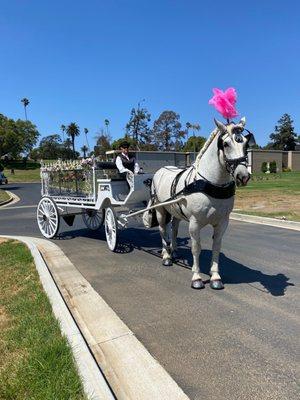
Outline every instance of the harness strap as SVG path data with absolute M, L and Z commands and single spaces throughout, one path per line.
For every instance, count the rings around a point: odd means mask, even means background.
M 175 177 L 172 183 L 171 188 L 170 198 L 165 201 L 172 200 L 178 196 L 183 194 L 184 195 L 188 195 L 193 193 L 202 192 L 214 198 L 219 199 L 226 199 L 234 196 L 236 186 L 234 181 L 232 181 L 223 185 L 216 185 L 205 179 L 199 179 L 195 180 L 188 184 L 185 183 L 185 187 L 178 192 L 176 192 L 177 185 L 181 175 L 187 170 L 183 170 L 178 173 Z M 181 208 L 180 203 L 178 205 L 183 216 L 185 216 Z
M 176 194 L 176 189 L 180 178 L 182 175 L 186 170 L 187 169 L 184 169 L 177 174 L 176 175 L 171 185 L 170 196 L 171 200 L 180 194 L 184 192 L 181 191 L 177 193 Z M 184 213 L 181 207 L 181 205 L 180 203 L 176 203 L 176 204 L 178 207 L 181 215 L 187 220 L 187 218 Z M 175 208 L 175 205 L 174 206 Z
M 188 185 L 183 189 L 183 194 L 186 195 L 199 192 L 202 192 L 214 198 L 219 199 L 227 199 L 234 196 L 236 186 L 234 181 L 232 181 L 223 185 L 215 185 L 208 181 L 203 179 L 199 179 L 194 181 Z

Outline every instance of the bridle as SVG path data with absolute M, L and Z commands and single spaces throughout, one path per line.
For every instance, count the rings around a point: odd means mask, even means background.
M 245 166 L 247 169 L 248 165 L 248 157 L 249 156 L 245 155 L 241 157 L 232 159 L 228 159 L 225 154 L 226 153 L 223 153 L 224 157 L 226 171 L 234 178 L 234 173 L 236 169 L 239 165 Z
M 224 140 L 222 135 L 218 139 L 218 151 L 223 151 L 223 156 L 226 170 L 234 179 L 234 173 L 236 169 L 239 165 L 241 165 L 247 168 L 248 166 L 248 157 L 247 153 L 248 143 L 245 150 L 245 154 L 241 157 L 237 158 L 227 158 L 227 157 L 224 150 Z M 242 134 L 243 130 L 247 131 L 249 135 L 253 135 L 251 132 L 246 129 L 238 129 L 238 132 L 235 132 L 235 140 L 239 143 L 243 142 L 242 138 Z

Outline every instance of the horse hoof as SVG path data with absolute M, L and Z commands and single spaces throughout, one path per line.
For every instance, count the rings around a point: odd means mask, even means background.
M 198 290 L 206 288 L 205 287 L 205 286 L 202 280 L 200 279 L 195 279 L 197 280 L 193 280 L 191 284 L 191 288 Z
M 172 264 L 173 264 L 171 259 L 164 259 L 162 263 L 163 266 L 169 266 L 167 267 L 172 266 Z
M 211 280 L 210 283 L 210 287 L 215 290 L 220 290 L 224 289 L 224 286 L 221 280 L 219 279 L 217 280 Z

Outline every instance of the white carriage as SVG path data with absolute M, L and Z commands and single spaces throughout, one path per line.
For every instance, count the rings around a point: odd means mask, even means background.
M 71 227 L 76 216 L 81 214 L 86 227 L 92 230 L 98 230 L 104 222 L 107 244 L 110 250 L 115 251 L 118 244 L 118 230 L 126 227 L 129 217 L 143 212 L 150 198 L 150 191 L 149 186 L 153 174 L 142 173 L 137 175 L 129 174 L 125 177 L 119 174 L 113 162 L 97 162 L 90 160 L 90 162 L 65 162 L 59 161 L 51 164 L 42 164 L 41 171 L 42 197 L 37 207 L 37 222 L 40 230 L 44 237 L 51 239 L 58 235 L 61 217 Z

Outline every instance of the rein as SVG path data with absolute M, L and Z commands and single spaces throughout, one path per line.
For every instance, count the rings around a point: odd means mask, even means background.
M 223 153 L 225 163 L 225 167 L 228 173 L 233 177 L 234 177 L 234 172 L 238 165 L 242 165 L 246 167 L 248 166 L 248 159 L 247 155 L 244 156 L 239 158 L 229 159 L 226 156 L 224 152 Z

